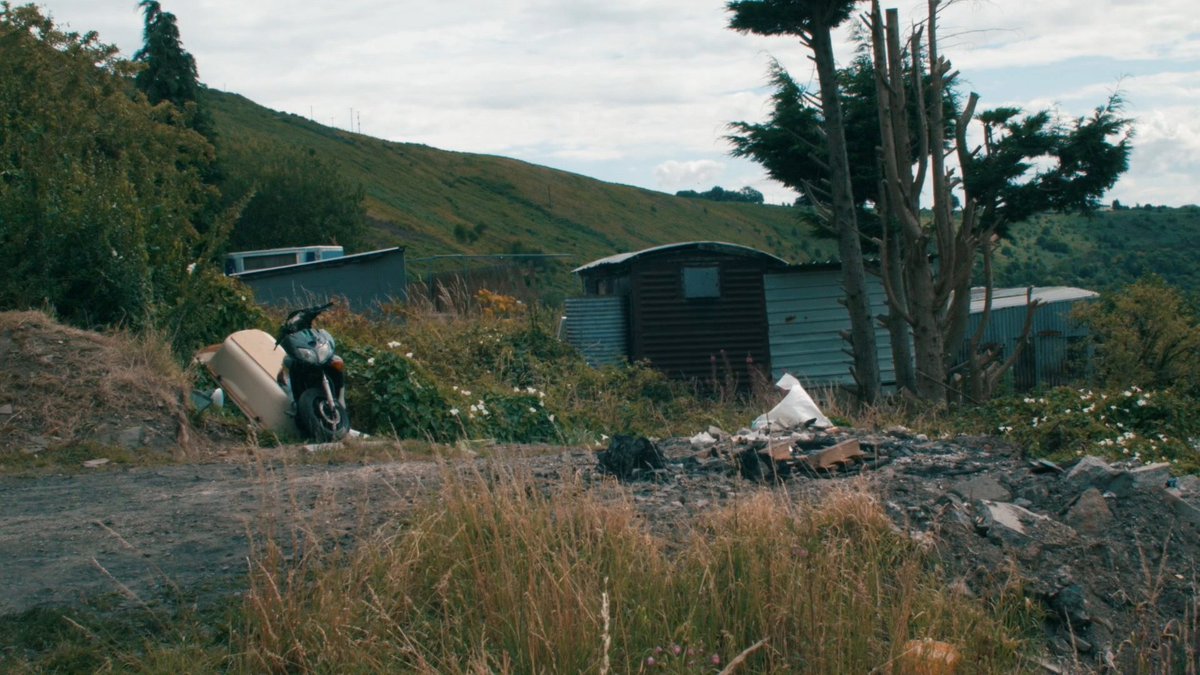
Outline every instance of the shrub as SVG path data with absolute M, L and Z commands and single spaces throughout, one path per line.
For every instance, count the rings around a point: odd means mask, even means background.
M 995 400 L 986 407 L 971 412 L 989 426 L 978 431 L 998 432 L 1012 440 L 1031 456 L 1048 458 L 1057 461 L 1070 461 L 1084 455 L 1100 456 L 1112 461 L 1171 462 L 1176 473 L 1188 473 L 1200 469 L 1200 454 L 1196 447 L 1200 434 L 1200 400 L 1175 390 L 1146 390 L 1134 386 L 1124 389 L 1097 391 L 1060 387 L 1038 395 Z
M 1093 303 L 1079 308 L 1077 316 L 1089 327 L 1096 344 L 1095 373 L 1099 386 L 1122 387 L 1133 385 L 1148 388 L 1174 387 L 1193 392 L 1200 390 L 1200 326 L 1194 309 L 1188 305 L 1179 291 L 1167 285 L 1160 277 L 1151 277 L 1141 280 L 1099 303 Z

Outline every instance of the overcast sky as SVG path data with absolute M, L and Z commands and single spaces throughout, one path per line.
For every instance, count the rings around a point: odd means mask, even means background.
M 730 158 L 724 137 L 728 121 L 760 121 L 767 113 L 766 71 L 771 57 L 779 59 L 800 83 L 816 82 L 804 49 L 793 39 L 744 36 L 728 30 L 724 2 L 709 0 L 467 0 L 443 3 L 407 0 L 161 0 L 165 10 L 176 14 L 185 48 L 195 56 L 203 83 L 319 122 L 389 140 L 420 143 L 443 149 L 502 155 L 610 181 L 664 191 L 754 186 L 772 202 L 790 201 L 794 195 L 748 161 Z M 981 94 L 981 107 L 1016 105 L 1029 109 L 1054 107 L 1070 118 L 1086 114 L 1119 87 L 1137 124 L 1131 168 L 1107 197 L 1124 203 L 1200 204 L 1200 17 L 1194 0 L 1157 0 L 1153 3 L 1105 0 L 965 0 L 947 10 L 940 24 L 942 50 L 962 73 L 966 87 Z M 48 0 L 39 3 L 59 24 L 78 32 L 94 30 L 129 57 L 141 46 L 142 18 L 135 0 Z M 921 19 L 924 2 L 893 1 L 906 23 Z M 844 31 L 839 52 L 844 62 L 853 50 Z

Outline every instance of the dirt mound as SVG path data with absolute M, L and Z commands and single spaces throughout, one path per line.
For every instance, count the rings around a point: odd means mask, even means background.
M 130 450 L 163 451 L 187 446 L 190 435 L 185 406 L 185 381 L 166 347 L 125 333 L 101 334 L 64 326 L 41 312 L 0 312 L 0 385 L 0 454 L 54 452 L 86 441 Z

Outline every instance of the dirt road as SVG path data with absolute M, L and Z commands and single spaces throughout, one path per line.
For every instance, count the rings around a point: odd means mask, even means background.
M 0 478 L 0 615 L 20 612 L 37 605 L 71 603 L 95 596 L 128 590 L 147 600 L 172 592 L 172 584 L 184 589 L 225 586 L 246 570 L 249 534 L 273 526 L 282 532 L 299 523 L 315 523 L 331 533 L 349 534 L 361 521 L 355 514 L 369 513 L 372 520 L 384 519 L 438 479 L 438 466 L 425 460 L 365 466 L 210 464 L 100 471 L 85 474 Z

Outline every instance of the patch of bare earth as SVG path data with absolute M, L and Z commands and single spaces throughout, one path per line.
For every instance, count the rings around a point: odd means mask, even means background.
M 42 312 L 0 312 L 0 384 L 0 453 L 44 453 L 83 442 L 123 447 L 127 449 L 165 452 L 177 449 L 189 449 L 193 439 L 185 408 L 186 390 L 183 379 L 165 347 L 124 333 L 102 334 L 61 325 Z

